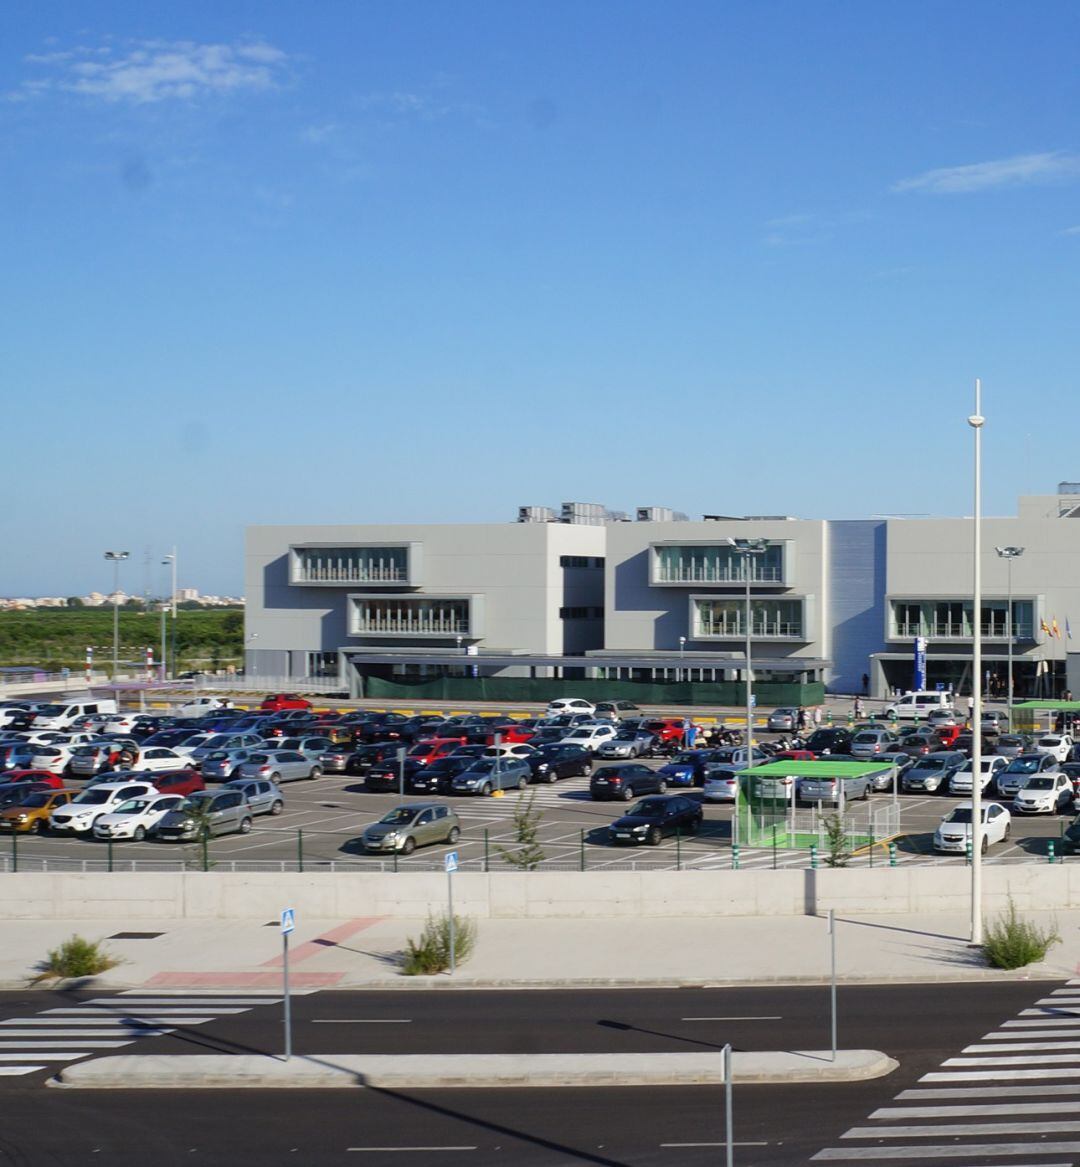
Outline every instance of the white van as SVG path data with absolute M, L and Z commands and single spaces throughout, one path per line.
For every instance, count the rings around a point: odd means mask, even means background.
M 38 707 L 35 713 L 32 725 L 33 730 L 64 730 L 72 727 L 84 717 L 102 714 L 113 714 L 117 712 L 116 700 L 110 699 L 66 701 L 45 704 Z
M 906 693 L 886 708 L 884 714 L 887 719 L 908 720 L 925 719 L 929 713 L 937 709 L 951 708 L 952 693 L 944 691 L 918 691 Z

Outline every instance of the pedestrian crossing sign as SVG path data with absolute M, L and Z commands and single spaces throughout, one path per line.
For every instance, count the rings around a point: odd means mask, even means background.
M 284 935 L 291 933 L 295 928 L 295 916 L 294 909 L 283 909 L 281 913 L 280 926 L 281 933 Z
M 458 853 L 455 851 L 446 853 L 444 861 L 446 873 L 451 873 L 458 870 L 459 862 Z

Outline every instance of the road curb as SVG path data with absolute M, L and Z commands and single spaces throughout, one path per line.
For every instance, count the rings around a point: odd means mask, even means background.
M 286 1060 L 263 1055 L 114 1055 L 68 1066 L 47 1083 L 65 1089 L 184 1089 L 371 1088 L 396 1089 L 678 1086 L 724 1083 L 724 1056 L 719 1052 L 627 1054 L 302 1055 Z M 880 1050 L 841 1050 L 833 1061 L 830 1051 L 735 1052 L 731 1057 L 734 1084 L 777 1084 L 860 1081 L 886 1076 L 899 1064 Z

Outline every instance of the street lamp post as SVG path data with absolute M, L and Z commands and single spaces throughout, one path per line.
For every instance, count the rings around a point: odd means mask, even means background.
M 767 544 L 764 539 L 742 539 L 738 540 L 729 538 L 727 542 L 740 557 L 745 586 L 744 626 L 745 638 L 745 686 L 747 766 L 752 765 L 753 759 L 753 717 L 751 587 L 753 557 L 765 554 Z
M 966 420 L 974 432 L 973 576 L 972 733 L 971 763 L 973 776 L 972 791 L 972 815 L 971 944 L 977 945 L 982 943 L 982 844 L 984 836 L 982 822 L 982 692 L 981 679 L 982 651 L 981 517 L 981 431 L 986 419 L 981 414 L 981 381 L 975 381 L 975 412 Z
M 113 605 L 114 609 L 113 650 L 113 662 L 112 681 L 115 686 L 118 668 L 119 628 L 119 564 L 129 558 L 129 551 L 104 551 L 104 559 L 113 564 Z
M 685 679 L 685 670 L 683 666 L 685 645 L 687 639 L 686 636 L 679 636 L 679 654 L 680 658 L 679 679 L 680 682 Z
M 177 548 L 174 544 L 173 552 L 164 556 L 162 560 L 163 565 L 171 565 L 171 633 L 172 676 L 175 681 L 178 673 L 178 664 L 176 654 L 177 586 L 178 560 Z
M 995 547 L 997 555 L 1005 560 L 1007 565 L 1007 618 L 1006 623 L 1007 643 L 1007 723 L 1010 734 L 1012 731 L 1013 681 L 1013 655 L 1014 633 L 1012 599 L 1012 562 L 1024 553 L 1025 548 L 1016 546 Z

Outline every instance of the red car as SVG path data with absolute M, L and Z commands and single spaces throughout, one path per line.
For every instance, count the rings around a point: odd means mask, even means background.
M 161 794 L 186 796 L 198 791 L 206 790 L 204 778 L 196 770 L 184 769 L 171 771 L 162 771 L 150 774 L 148 778 Z
M 284 693 L 267 695 L 260 705 L 260 710 L 278 712 L 290 709 L 308 710 L 312 708 L 312 703 L 296 694 Z
M 811 751 L 803 749 L 791 749 L 779 752 L 771 756 L 770 760 L 814 761 L 817 760 L 817 756 Z
M 3 778 L 4 784 L 17 783 L 34 783 L 37 790 L 46 787 L 54 789 L 62 789 L 65 784 L 62 776 L 46 771 L 38 770 L 23 769 L 8 771 Z
M 536 730 L 528 726 L 524 726 L 514 722 L 508 722 L 497 725 L 492 732 L 486 739 L 486 745 L 494 745 L 496 735 L 502 744 L 513 744 L 529 742 L 535 736 Z
M 650 720 L 643 725 L 647 731 L 655 735 L 658 742 L 662 745 L 670 742 L 681 743 L 683 738 L 684 728 L 684 722 L 682 718 L 664 718 Z
M 414 745 L 408 752 L 407 759 L 415 765 L 426 765 L 438 759 L 449 755 L 467 740 L 463 738 L 437 738 L 427 739 Z

